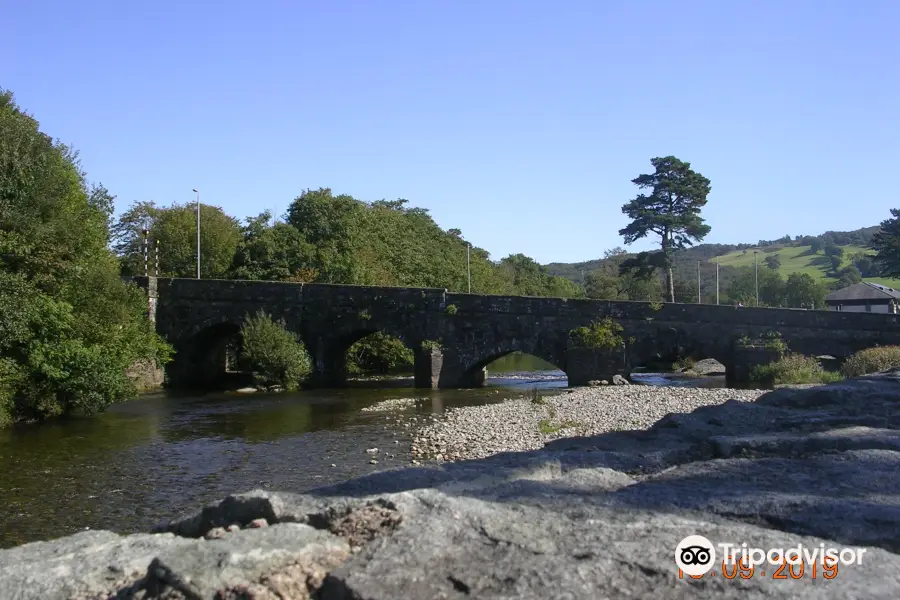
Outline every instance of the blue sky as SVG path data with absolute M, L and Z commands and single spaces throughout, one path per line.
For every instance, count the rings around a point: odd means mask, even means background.
M 41 120 L 43 130 L 78 148 L 90 180 L 103 182 L 117 197 L 118 211 L 137 200 L 190 202 L 197 186 L 204 200 L 242 218 L 269 208 L 281 212 L 303 189 L 325 187 L 366 200 L 403 198 L 429 210 L 443 228 L 460 227 L 465 237 L 498 258 L 520 251 L 542 262 L 588 260 L 621 243 L 621 205 L 637 193 L 630 179 L 650 169 L 649 158 L 674 153 L 713 181 L 705 216 L 713 229 L 706 242 L 735 243 L 875 225 L 900 203 L 894 184 L 900 157 L 900 3 L 890 0 L 607 2 L 470 1 L 142 2 L 56 1 L 6 3 L 0 23 L 0 86 L 13 90 L 20 105 Z

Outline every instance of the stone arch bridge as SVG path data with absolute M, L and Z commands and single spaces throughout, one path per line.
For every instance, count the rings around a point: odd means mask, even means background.
M 137 277 L 131 279 L 148 293 L 149 312 L 158 332 L 176 348 L 177 356 L 167 368 L 168 381 L 175 386 L 207 385 L 225 371 L 224 340 L 233 339 L 246 316 L 263 309 L 302 337 L 313 360 L 314 384 L 337 387 L 346 381 L 346 350 L 365 335 L 380 331 L 400 339 L 414 352 L 416 387 L 473 387 L 483 384 L 488 363 L 516 350 L 542 358 L 567 373 L 572 386 L 600 376 L 576 364 L 575 353 L 568 345 L 568 331 L 608 316 L 623 325 L 625 337 L 634 338 L 625 358 L 630 367 L 645 364 L 653 359 L 686 356 L 717 359 L 724 364 L 731 381 L 747 371 L 735 343 L 742 338 L 779 332 L 792 351 L 812 355 L 829 355 L 842 359 L 861 349 L 877 345 L 900 344 L 900 323 L 896 315 L 667 303 L 660 306 L 644 302 L 584 300 L 451 293 L 441 289 L 380 287 L 252 281 L 176 279 Z M 427 341 L 439 342 L 440 350 L 422 346 Z

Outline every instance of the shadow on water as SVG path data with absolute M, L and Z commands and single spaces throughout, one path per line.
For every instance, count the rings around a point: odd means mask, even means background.
M 489 367 L 491 375 L 486 387 L 472 390 L 415 390 L 410 379 L 376 382 L 356 382 L 344 389 L 303 391 L 286 394 L 252 394 L 216 393 L 193 395 L 167 393 L 153 394 L 113 407 L 103 414 L 0 431 L 0 547 L 62 536 L 90 527 L 125 532 L 147 530 L 154 524 L 241 490 L 265 488 L 299 492 L 410 463 L 409 444 L 416 427 L 434 414 L 456 407 L 497 402 L 532 388 L 566 388 L 566 374 L 530 356 L 512 356 Z M 378 402 L 398 398 L 419 398 L 415 406 L 402 412 L 408 417 L 401 422 L 395 413 L 360 411 Z M 375 465 L 366 448 L 379 447 Z M 672 385 L 673 381 L 661 380 L 654 385 Z

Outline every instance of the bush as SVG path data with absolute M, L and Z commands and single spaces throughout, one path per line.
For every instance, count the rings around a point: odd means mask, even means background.
M 412 371 L 414 360 L 412 351 L 400 340 L 380 332 L 376 332 L 365 337 L 353 344 L 347 351 L 347 360 L 348 372 L 352 375 L 372 374 L 383 375 Z
M 242 359 L 258 385 L 267 387 L 277 385 L 289 390 L 296 389 L 310 372 L 310 360 L 306 349 L 293 333 L 286 330 L 283 322 L 276 322 L 262 310 L 255 316 L 247 316 L 241 331 L 243 346 Z
M 900 367 L 900 346 L 885 346 L 865 349 L 854 354 L 846 360 L 841 369 L 842 374 L 846 377 L 855 377 L 878 372 L 897 367 Z
M 839 374 L 827 371 L 823 368 L 819 361 L 814 358 L 798 354 L 788 354 L 777 361 L 764 365 L 757 366 L 752 369 L 750 375 L 752 380 L 769 384 L 795 384 L 828 383 L 841 379 Z
M 582 327 L 571 330 L 569 335 L 573 345 L 577 347 L 594 348 L 603 348 L 612 349 L 624 347 L 625 341 L 621 334 L 623 330 L 622 326 L 608 316 L 600 321 L 592 323 L 589 327 Z

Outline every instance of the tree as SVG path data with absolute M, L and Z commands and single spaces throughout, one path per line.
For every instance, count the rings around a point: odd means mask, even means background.
M 778 272 L 766 269 L 758 270 L 759 306 L 781 307 L 785 302 L 785 282 Z M 757 272 L 753 267 L 741 267 L 728 288 L 728 294 L 731 300 L 752 306 L 756 304 Z
M 825 246 L 824 250 L 824 254 L 829 257 L 836 256 L 840 258 L 843 256 L 843 248 L 834 244 L 830 244 Z
M 836 273 L 839 283 L 839 289 L 851 285 L 862 282 L 862 277 L 860 271 L 854 266 L 850 265 L 841 269 Z
M 792 273 L 788 278 L 785 285 L 785 303 L 787 307 L 796 308 L 825 308 L 825 297 L 828 293 L 826 288 L 807 273 Z
M 296 389 L 311 371 L 310 359 L 305 348 L 294 333 L 286 330 L 284 322 L 276 322 L 268 314 L 261 310 L 255 315 L 247 315 L 241 331 L 242 347 L 241 359 L 246 367 L 250 370 L 257 384 L 264 387 L 280 386 L 288 390 Z
M 147 299 L 138 289 L 120 280 L 117 261 L 107 246 L 110 238 L 109 223 L 113 197 L 102 185 L 88 187 L 74 151 L 40 131 L 37 121 L 19 109 L 10 93 L 0 90 L 0 424 L 79 412 L 90 413 L 131 397 L 135 390 L 125 371 L 140 359 L 165 363 L 172 350 L 156 335 L 146 315 Z
M 632 220 L 630 224 L 619 231 L 627 245 L 651 234 L 658 235 L 661 240 L 661 263 L 666 273 L 668 293 L 671 302 L 676 301 L 672 268 L 674 253 L 703 239 L 710 230 L 699 213 L 705 205 L 711 188 L 709 179 L 692 170 L 689 164 L 672 156 L 662 158 L 652 158 L 651 163 L 655 170 L 654 174 L 642 174 L 631 181 L 639 188 L 652 190 L 649 196 L 642 193 L 622 207 L 622 212 Z
M 840 256 L 833 254 L 829 256 L 830 264 L 832 271 L 836 274 L 842 264 L 842 260 Z
M 765 257 L 764 261 L 767 267 L 772 270 L 778 270 L 781 265 L 779 255 L 775 254 L 776 255 L 770 255 Z
M 270 225 L 271 213 L 266 211 L 256 217 L 246 218 L 246 225 L 241 229 L 242 237 L 235 253 L 229 274 L 231 278 L 254 280 L 268 280 L 273 281 L 295 279 L 306 269 L 312 269 L 313 248 L 306 241 L 298 230 L 289 224 L 280 222 Z
M 170 207 L 160 208 L 149 202 L 138 202 L 122 215 L 114 228 L 114 246 L 120 254 L 123 274 L 130 275 L 143 274 L 143 241 L 145 229 L 151 244 L 159 243 L 160 275 L 170 277 L 196 277 L 197 231 L 196 204 L 174 204 Z M 201 204 L 200 211 L 200 236 L 201 276 L 208 278 L 224 278 L 227 274 L 241 238 L 240 226 L 237 220 L 227 214 L 219 207 Z M 149 262 L 154 263 L 152 253 Z M 155 254 L 155 248 L 149 251 Z
M 880 229 L 872 238 L 871 247 L 876 251 L 875 262 L 879 266 L 882 275 L 888 277 L 900 277 L 900 209 L 889 209 L 892 217 L 881 222 Z
M 810 252 L 814 254 L 819 252 L 822 248 L 822 241 L 818 238 L 812 238 L 809 240 Z

